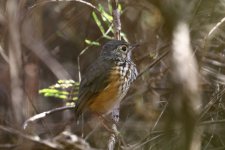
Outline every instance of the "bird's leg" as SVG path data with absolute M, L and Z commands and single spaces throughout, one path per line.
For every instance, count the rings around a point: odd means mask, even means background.
M 110 120 L 106 118 L 101 114 L 97 113 L 94 114 L 98 117 L 98 119 L 101 123 L 105 129 L 111 133 L 115 133 L 115 129 L 114 131 L 110 125 L 114 123 L 113 120 Z
M 127 145 L 124 139 L 118 130 L 117 131 L 118 122 L 114 121 L 116 120 L 111 120 L 111 124 L 112 123 L 110 127 L 109 127 L 107 123 L 106 125 L 104 121 L 110 122 L 110 120 L 109 120 L 103 116 L 101 115 L 99 115 L 99 118 L 102 122 L 102 124 L 105 128 L 107 130 L 111 133 L 115 135 L 117 139 L 119 139 L 121 143 L 125 146 L 127 146 Z

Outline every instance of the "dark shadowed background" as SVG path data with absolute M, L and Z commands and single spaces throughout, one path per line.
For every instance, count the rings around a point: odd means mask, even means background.
M 225 24 L 225 0 L 119 0 L 121 17 L 122 33 L 122 39 L 127 40 L 131 43 L 139 43 L 140 47 L 134 51 L 133 57 L 140 74 L 137 79 L 132 85 L 128 93 L 120 105 L 120 121 L 118 125 L 119 135 L 117 139 L 116 149 L 165 150 L 219 150 L 225 149 L 225 103 L 224 99 L 225 87 Z M 40 94 L 39 90 L 55 85 L 60 80 L 67 80 L 71 79 L 77 83 L 79 79 L 79 73 L 83 73 L 88 66 L 98 57 L 103 43 L 114 38 L 112 27 L 111 4 L 110 0 L 92 0 L 88 1 L 78 0 L 0 0 L 0 149 L 89 149 L 93 148 L 100 149 L 107 149 L 110 132 L 100 125 L 95 127 L 97 120 L 87 119 L 81 126 L 70 120 L 73 116 L 73 111 L 69 110 L 58 112 L 31 123 L 25 131 L 22 126 L 25 121 L 36 114 L 55 108 L 65 106 L 71 99 L 53 95 Z M 78 143 L 70 142 L 70 138 L 62 139 L 61 134 L 65 129 L 70 136 L 79 136 L 83 142 Z M 70 87 L 62 90 L 77 92 L 76 88 Z M 55 146 L 51 146 L 47 142 L 51 143 Z

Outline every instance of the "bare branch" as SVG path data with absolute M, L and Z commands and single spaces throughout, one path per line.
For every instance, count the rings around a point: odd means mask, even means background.
M 72 78 L 65 68 L 50 54 L 48 50 L 43 43 L 41 39 L 33 29 L 33 27 L 35 23 L 32 19 L 33 18 L 28 18 L 33 16 L 27 16 L 26 20 L 24 22 L 22 27 L 23 39 L 23 43 L 42 61 L 53 73 L 58 79 L 70 79 Z
M 9 133 L 17 135 L 25 139 L 39 144 L 44 145 L 51 148 L 56 149 L 62 148 L 59 146 L 61 145 L 55 144 L 46 140 L 42 140 L 38 137 L 37 136 L 33 136 L 27 135 L 19 131 L 12 128 L 2 126 L 1 124 L 0 126 L 0 130 L 2 130 Z
M 29 123 L 33 122 L 40 119 L 44 118 L 54 113 L 66 110 L 74 110 L 75 108 L 75 106 L 62 106 L 64 107 L 55 108 L 51 110 L 43 112 L 34 116 L 33 116 L 25 121 L 23 125 L 23 128 L 26 129 Z
M 191 41 L 189 27 L 186 22 L 181 21 L 177 23 L 177 24 L 173 32 L 172 51 L 172 69 L 171 73 L 173 81 L 174 90 L 177 92 L 174 94 L 172 100 L 174 101 L 170 103 L 169 107 L 173 115 L 170 116 L 170 122 L 167 124 L 174 124 L 174 126 L 179 123 L 181 123 L 184 129 L 183 130 L 184 132 L 180 143 L 178 143 L 179 150 L 184 148 L 187 150 L 199 150 L 201 147 L 201 128 L 196 126 L 197 122 L 196 119 L 199 115 L 202 103 L 201 102 L 201 97 L 199 85 L 199 80 L 198 67 L 196 59 L 193 54 L 193 51 L 191 45 Z M 179 121 L 178 117 L 187 119 Z M 177 121 L 174 121 L 174 118 L 177 118 Z
M 11 87 L 11 91 L 12 103 L 15 115 L 16 123 L 20 124 L 21 125 L 24 120 L 24 117 L 25 113 L 23 109 L 24 103 L 24 99 L 23 82 L 22 77 L 23 73 L 22 64 L 22 52 L 21 43 L 20 38 L 21 40 L 20 29 L 20 23 L 19 18 L 20 10 L 18 6 L 18 1 L 10 0 L 8 0 L 6 6 L 7 13 L 8 17 L 9 31 L 9 63 L 10 69 Z
M 31 9 L 32 9 L 41 5 L 51 2 L 72 2 L 73 1 L 82 3 L 94 9 L 96 9 L 96 7 L 92 4 L 89 2 L 82 0 L 45 0 L 47 1 L 42 1 L 35 4 L 28 8 Z
M 145 71 L 143 71 L 140 73 L 139 73 L 137 78 L 138 78 L 144 74 L 144 73 L 157 64 L 165 57 L 168 56 L 168 55 L 170 51 L 168 50 L 167 50 L 157 58 L 147 67 L 145 67 L 147 68 L 143 70 Z M 161 47 L 159 51 L 165 49 L 166 49 L 170 46 L 169 45 L 165 45 L 167 46 L 163 46 L 162 49 Z
M 120 40 L 121 38 L 120 31 L 121 33 L 121 24 L 120 17 L 120 13 L 118 9 L 118 0 L 113 0 L 111 1 L 113 10 L 112 12 L 113 20 L 114 33 L 115 39 Z
M 209 39 L 212 34 L 225 22 L 225 17 L 223 18 L 211 29 L 206 37 L 206 39 Z
M 208 125 L 221 124 L 225 124 L 225 119 L 221 120 L 217 120 L 209 121 L 204 121 L 199 124 L 201 125 Z
M 214 95 L 211 99 L 204 107 L 201 113 L 200 118 L 201 119 L 205 116 L 213 105 L 219 101 L 219 97 L 220 99 L 225 93 L 225 88 L 222 89 Z
M 120 13 L 118 9 L 118 0 L 111 0 L 112 8 L 113 9 L 112 12 L 113 19 L 114 35 L 115 39 L 120 40 L 121 40 L 121 38 L 120 34 L 121 28 Z M 116 142 L 116 135 L 117 137 L 116 133 L 119 131 L 117 131 L 117 127 L 116 124 L 113 124 L 112 126 L 112 130 L 115 132 L 111 134 L 108 144 L 108 149 L 110 150 L 114 150 Z M 119 110 L 120 104 L 119 104 L 113 109 L 112 114 L 112 118 L 116 123 L 119 122 Z

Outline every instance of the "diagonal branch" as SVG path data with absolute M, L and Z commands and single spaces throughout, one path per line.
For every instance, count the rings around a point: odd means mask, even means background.
M 0 126 L 0 130 L 7 132 L 11 134 L 17 135 L 27 140 L 43 145 L 53 149 L 60 149 L 61 147 L 60 145 L 56 144 L 53 143 L 46 140 L 42 140 L 36 136 L 31 136 L 23 133 L 19 131 L 12 128 L 2 126 L 1 124 Z
M 66 110 L 74 110 L 75 108 L 75 106 L 62 106 L 64 107 L 55 108 L 51 110 L 43 112 L 39 114 L 33 116 L 25 121 L 23 125 L 23 128 L 26 129 L 29 123 L 33 122 L 40 119 L 45 118 L 45 117 L 50 115 L 54 113 Z

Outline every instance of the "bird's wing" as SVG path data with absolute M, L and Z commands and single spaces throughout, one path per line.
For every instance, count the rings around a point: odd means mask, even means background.
M 77 100 L 76 105 L 75 114 L 76 118 L 78 118 L 82 112 L 83 112 L 90 101 L 91 97 L 95 96 L 108 85 L 109 81 L 108 78 L 109 80 L 110 71 L 111 67 L 110 67 L 112 62 L 109 60 L 103 60 L 103 58 L 99 58 L 89 67 L 88 68 L 85 73 L 82 77 L 82 81 L 81 81 L 79 90 L 78 101 Z

